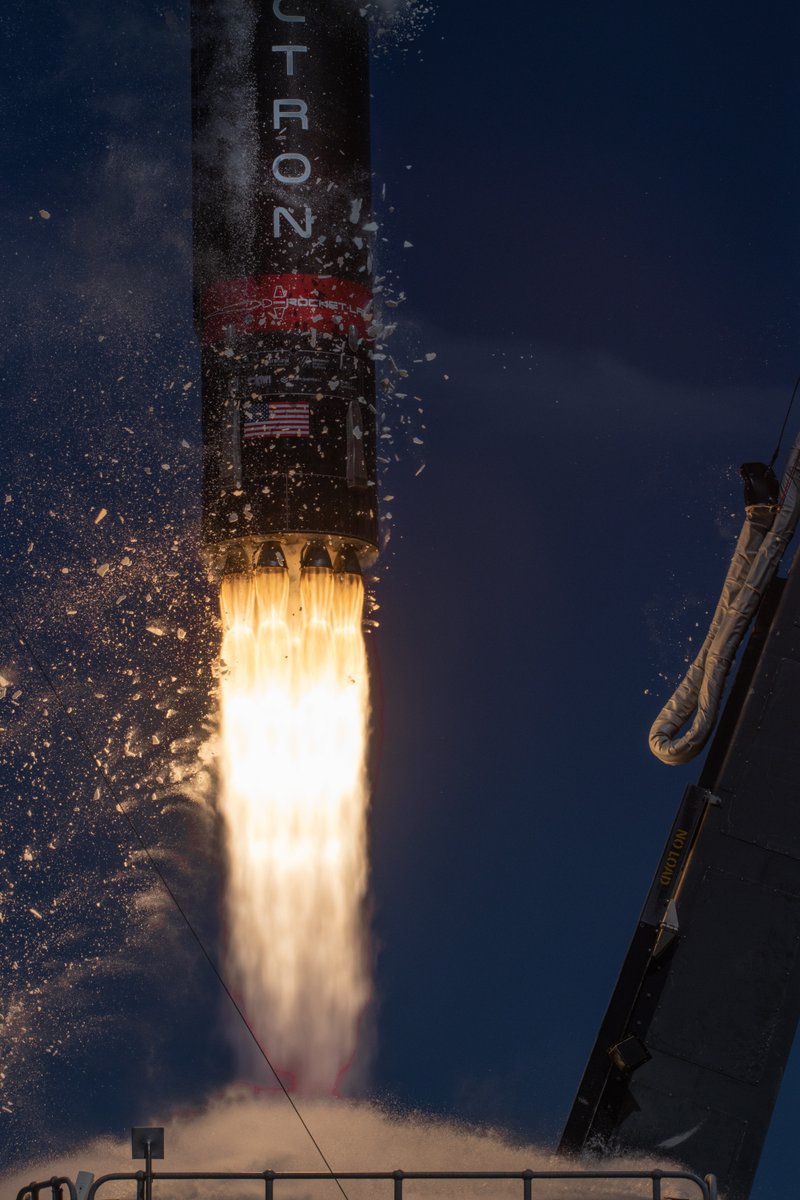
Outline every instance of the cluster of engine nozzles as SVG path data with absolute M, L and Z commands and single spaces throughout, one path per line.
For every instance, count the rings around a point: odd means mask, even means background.
M 244 543 L 235 543 L 228 549 L 222 575 L 247 574 L 257 570 L 279 571 L 288 569 L 286 558 L 281 544 L 276 541 L 267 541 L 255 549 Z M 321 540 L 311 540 L 304 545 L 300 559 L 301 570 L 323 570 L 358 575 L 362 574 L 356 547 L 346 545 L 337 551 L 333 562 L 328 546 Z

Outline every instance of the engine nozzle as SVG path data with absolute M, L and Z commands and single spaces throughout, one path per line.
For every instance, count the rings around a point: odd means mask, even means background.
M 284 570 L 288 567 L 286 561 L 282 548 L 278 542 L 268 541 L 262 545 L 256 557 L 255 566 L 257 570 Z
M 307 544 L 303 550 L 301 560 L 301 568 L 304 570 L 311 568 L 331 570 L 332 566 L 330 555 L 325 545 L 319 541 L 312 541 Z
M 251 569 L 251 565 L 250 558 L 244 546 L 240 544 L 234 543 L 229 549 L 226 556 L 223 571 L 223 576 L 248 573 Z

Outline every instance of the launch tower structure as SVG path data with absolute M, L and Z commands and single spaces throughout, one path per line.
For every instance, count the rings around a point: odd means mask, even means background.
M 800 1015 L 800 561 L 796 560 L 786 580 L 775 578 L 766 593 L 700 779 L 685 792 L 562 1136 L 559 1151 L 572 1154 L 589 1149 L 604 1155 L 628 1150 L 671 1156 L 690 1165 L 713 1163 L 722 1192 L 732 1200 L 744 1200 L 749 1194 Z

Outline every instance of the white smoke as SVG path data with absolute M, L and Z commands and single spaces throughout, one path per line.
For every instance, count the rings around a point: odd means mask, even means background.
M 360 4 L 361 11 L 368 15 L 374 32 L 373 48 L 376 53 L 391 52 L 410 49 L 417 40 L 435 13 L 435 7 L 431 0 L 366 0 L 365 4 Z
M 302 1114 L 335 1171 L 552 1171 L 609 1169 L 648 1172 L 658 1167 L 676 1171 L 676 1166 L 637 1158 L 581 1164 L 569 1162 L 538 1146 L 514 1143 L 501 1132 L 488 1128 L 470 1128 L 416 1114 L 397 1115 L 367 1103 L 322 1100 L 303 1103 Z M 236 1086 L 206 1101 L 201 1109 L 172 1115 L 165 1124 L 165 1162 L 155 1164 L 157 1171 L 325 1171 L 324 1164 L 293 1110 L 283 1096 L 257 1095 Z M 3 1178 L 4 1194 L 12 1196 L 27 1182 L 63 1174 L 74 1179 L 78 1169 L 100 1174 L 138 1170 L 143 1164 L 131 1162 L 129 1138 L 100 1138 L 55 1159 L 29 1165 Z M 406 1182 L 405 1191 L 409 1200 L 522 1200 L 521 1181 Z M 580 1182 L 534 1182 L 537 1200 L 583 1197 L 595 1200 L 652 1195 L 649 1181 L 586 1181 Z M 212 1195 L 219 1200 L 240 1200 L 260 1194 L 257 1183 L 209 1185 L 172 1184 L 170 1195 L 187 1199 Z M 276 1199 L 341 1200 L 341 1194 L 332 1180 L 276 1187 Z M 348 1200 L 391 1200 L 393 1183 L 343 1182 Z M 688 1200 L 701 1194 L 692 1182 L 669 1181 L 668 1194 L 676 1200 Z M 105 1195 L 129 1195 L 119 1183 Z
M 255 82 L 250 66 L 258 15 L 256 5 L 248 0 L 225 0 L 215 6 L 216 51 L 201 80 L 200 103 L 215 115 L 203 136 L 194 139 L 195 170 L 206 175 L 205 186 L 207 190 L 225 189 L 228 217 L 233 226 L 233 244 L 239 247 L 243 258 L 247 257 L 254 235 L 254 209 L 257 202 L 259 159 L 259 136 L 256 118 Z

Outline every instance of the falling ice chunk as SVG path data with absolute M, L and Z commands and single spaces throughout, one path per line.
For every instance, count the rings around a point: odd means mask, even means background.
M 110 566 L 107 562 L 97 567 L 96 572 L 102 579 L 109 572 Z
M 94 524 L 99 524 L 107 515 L 107 508 L 101 508 L 98 514 L 95 518 Z
M 184 640 L 186 637 L 186 630 L 180 627 L 177 630 L 177 638 L 180 640 Z
M 424 444 L 422 439 L 418 438 L 419 437 L 414 437 L 412 440 L 414 444 L 419 445 L 420 445 Z
M 156 636 L 164 636 L 164 629 L 154 625 L 148 625 L 146 628 L 147 631 Z
M 28 911 L 37 919 L 42 920 L 42 914 L 35 908 L 31 907 Z
M 412 242 L 406 240 L 403 244 L 404 248 L 413 248 L 413 243 L 410 243 Z
M 44 209 L 39 209 L 39 216 L 44 220 L 50 220 L 51 214 L 48 210 Z
M 373 232 L 377 232 L 378 228 L 378 222 L 372 221 L 367 223 L 362 226 L 363 231 L 371 233 Z
M 429 362 L 435 360 L 437 356 L 436 352 L 429 352 L 425 354 L 425 360 Z
M 351 223 L 357 223 L 360 219 L 363 200 L 361 198 L 351 200 L 350 217 Z
M 417 470 L 415 473 L 415 476 L 419 476 L 425 469 L 425 464 L 423 463 Z

